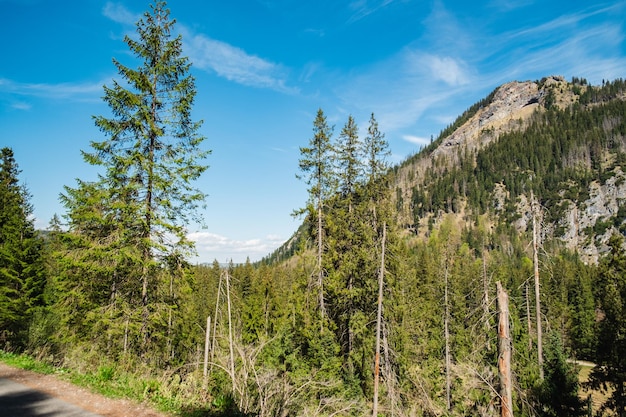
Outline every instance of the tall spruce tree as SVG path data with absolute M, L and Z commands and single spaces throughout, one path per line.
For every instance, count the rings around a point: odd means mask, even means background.
M 388 158 L 390 154 L 389 146 L 384 134 L 379 129 L 378 124 L 373 112 L 370 118 L 368 129 L 368 133 L 364 140 L 363 147 L 367 165 L 366 172 L 367 180 L 372 187 L 384 177 L 389 168 Z M 378 193 L 378 187 L 374 187 L 374 192 Z
M 91 142 L 92 152 L 83 152 L 84 161 L 106 169 L 94 183 L 79 182 L 78 188 L 67 188 L 63 200 L 68 210 L 70 232 L 83 241 L 77 247 L 83 254 L 78 266 L 85 265 L 85 259 L 95 260 L 102 287 L 110 289 L 106 298 L 113 304 L 124 299 L 132 313 L 125 316 L 124 349 L 127 345 L 129 321 L 136 322 L 137 309 L 141 310 L 141 344 L 144 349 L 150 335 L 149 316 L 160 309 L 149 307 L 157 296 L 158 281 L 166 269 L 162 266 L 173 256 L 187 255 L 193 252 L 193 243 L 186 238 L 186 226 L 190 221 L 199 220 L 198 210 L 204 199 L 204 193 L 193 187 L 193 182 L 208 168 L 203 162 L 210 152 L 202 148 L 203 137 L 199 132 L 202 122 L 193 120 L 191 113 L 196 93 L 195 80 L 189 73 L 191 63 L 182 54 L 182 38 L 173 36 L 174 23 L 164 1 L 156 1 L 137 23 L 136 37 L 126 36 L 124 40 L 141 65 L 132 69 L 113 59 L 123 82 L 114 81 L 111 87 L 105 86 L 103 99 L 111 111 L 112 117 L 94 116 L 95 123 L 107 139 Z M 119 291 L 120 282 L 135 286 Z M 82 279 L 89 279 L 89 268 Z
M 45 281 L 42 246 L 42 241 L 35 229 L 32 217 L 32 207 L 29 202 L 30 197 L 25 187 L 19 183 L 19 170 L 12 149 L 3 147 L 0 151 L 0 314 L 0 343 L 9 342 L 15 346 L 22 347 L 26 341 L 28 323 L 34 308 L 42 304 Z
M 317 264 L 316 269 L 318 293 L 318 305 L 321 319 L 320 328 L 323 329 L 323 323 L 325 315 L 324 287 L 323 283 L 324 273 L 322 266 L 322 259 L 324 248 L 324 218 L 323 211 L 328 198 L 334 193 L 335 189 L 333 171 L 333 160 L 334 152 L 331 140 L 333 128 L 329 125 L 322 109 L 318 109 L 313 125 L 313 136 L 310 140 L 309 146 L 300 148 L 301 156 L 299 167 L 302 173 L 295 176 L 299 179 L 303 179 L 309 187 L 309 199 L 306 210 L 302 210 L 301 213 L 308 210 L 310 218 L 316 219 Z
M 598 324 L 596 359 L 597 365 L 591 375 L 591 381 L 593 388 L 600 388 L 609 395 L 602 407 L 602 411 L 612 410 L 615 415 L 622 417 L 626 416 L 626 256 L 623 246 L 624 240 L 623 236 L 615 234 L 609 240 L 610 252 L 600 263 L 596 294 L 602 314 L 601 319 Z
M 339 191 L 343 199 L 350 201 L 353 197 L 362 178 L 363 172 L 362 157 L 362 145 L 358 136 L 358 128 L 353 117 L 349 116 L 347 121 L 340 134 L 336 146 L 336 165 L 337 170 L 336 175 L 338 182 Z

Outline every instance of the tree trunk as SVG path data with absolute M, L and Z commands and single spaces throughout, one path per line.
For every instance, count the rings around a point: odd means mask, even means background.
M 529 352 L 532 352 L 532 323 L 530 305 L 530 290 L 528 285 L 528 281 L 526 281 L 525 286 L 525 299 L 527 319 L 528 344 Z
M 375 356 L 374 373 L 374 387 L 373 410 L 373 417 L 377 417 L 378 411 L 379 380 L 380 368 L 380 346 L 382 315 L 382 307 L 384 283 L 385 259 L 386 228 L 386 224 L 383 224 L 383 232 L 381 252 L 381 262 L 378 279 L 379 283 L 378 302 L 377 311 Z
M 318 206 L 318 251 L 317 258 L 318 280 L 319 301 L 320 315 L 320 333 L 323 332 L 325 312 L 324 294 L 323 287 L 323 278 L 322 261 L 323 245 L 322 232 L 323 234 L 322 221 L 322 202 L 321 197 L 319 197 Z
M 498 312 L 498 340 L 499 352 L 498 363 L 500 382 L 501 417 L 513 417 L 512 398 L 511 354 L 511 344 L 509 324 L 509 312 L 508 295 L 502 287 L 499 281 L 496 284 L 497 290 Z
M 213 322 L 213 332 L 211 345 L 210 352 L 210 366 L 209 373 L 212 371 L 214 355 L 214 353 L 216 346 L 216 340 L 217 326 L 219 310 L 219 304 L 221 295 L 222 287 L 222 278 L 223 274 L 220 272 L 218 284 L 218 289 L 216 297 L 215 313 Z
M 489 307 L 490 303 L 489 294 L 489 278 L 487 272 L 487 263 L 486 256 L 487 252 L 485 248 L 485 244 L 483 243 L 482 265 L 483 267 L 483 318 L 485 330 L 485 334 L 488 335 L 489 334 L 490 330 L 490 314 Z M 490 337 L 488 336 L 486 342 L 486 347 L 489 352 L 491 350 Z
M 536 325 L 537 329 L 537 346 L 538 362 L 540 379 L 544 379 L 543 360 L 542 337 L 541 315 L 540 294 L 539 270 L 538 268 L 538 253 L 537 232 L 533 194 L 531 191 L 532 216 L 533 226 L 533 260 L 534 270 L 535 292 Z
M 230 294 L 229 290 L 230 284 L 229 274 L 230 273 L 226 272 L 226 282 L 227 304 L 228 317 L 229 333 L 229 341 L 230 359 L 229 361 L 231 378 L 232 382 L 232 390 L 234 396 L 236 393 L 236 384 L 234 364 L 234 350 L 233 345 L 232 324 L 231 305 Z
M 204 363 L 203 372 L 203 389 L 206 389 L 208 377 L 208 366 L 209 354 L 210 336 L 211 330 L 210 332 L 211 322 L 211 316 L 207 316 L 207 321 L 205 335 Z

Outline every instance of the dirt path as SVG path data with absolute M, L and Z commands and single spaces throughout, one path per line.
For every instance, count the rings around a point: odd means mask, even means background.
M 168 417 L 168 415 L 151 409 L 144 405 L 135 403 L 128 400 L 112 399 L 91 392 L 86 389 L 76 386 L 66 381 L 61 380 L 52 375 L 45 375 L 11 367 L 0 362 L 0 378 L 6 378 L 45 394 L 51 396 L 95 414 L 106 417 Z

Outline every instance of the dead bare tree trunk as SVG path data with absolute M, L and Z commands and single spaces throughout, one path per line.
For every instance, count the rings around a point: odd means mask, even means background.
M 210 332 L 211 322 L 211 316 L 207 316 L 207 320 L 205 336 L 204 362 L 203 373 L 203 388 L 206 388 L 207 384 L 208 376 L 208 368 L 209 354 L 210 336 L 211 330 Z
M 219 304 L 221 295 L 222 287 L 222 280 L 223 274 L 220 272 L 218 284 L 218 289 L 216 297 L 215 313 L 213 322 L 213 333 L 210 352 L 210 366 L 209 373 L 212 371 L 213 365 L 214 354 L 216 346 L 216 339 L 217 327 L 219 308 Z
M 383 224 L 383 231 L 381 253 L 381 262 L 378 279 L 379 283 L 377 314 L 376 335 L 376 348 L 375 355 L 374 378 L 374 387 L 373 410 L 373 417 L 377 417 L 378 411 L 379 380 L 380 366 L 380 346 L 382 315 L 382 306 L 384 282 L 385 260 L 386 227 L 386 224 Z
M 511 344 L 509 324 L 509 311 L 508 296 L 501 284 L 498 280 L 496 284 L 497 290 L 498 312 L 498 342 L 499 350 L 498 363 L 500 382 L 501 417 L 513 417 L 512 406 L 512 387 L 511 364 Z
M 538 251 L 537 234 L 536 219 L 534 205 L 534 196 L 531 190 L 532 219 L 533 225 L 533 260 L 534 270 L 535 292 L 536 325 L 537 329 L 537 348 L 539 372 L 540 379 L 544 380 L 543 360 L 542 337 L 541 312 L 540 297 L 540 288 L 538 264 Z
M 232 325 L 231 304 L 229 286 L 230 288 L 230 278 L 227 270 L 225 274 L 226 282 L 227 306 L 228 317 L 229 335 L 229 341 L 230 359 L 229 361 L 231 378 L 232 382 L 232 391 L 234 395 L 236 392 L 236 385 L 234 363 L 234 353 L 233 344 Z
M 530 295 L 529 291 L 528 280 L 525 284 L 525 299 L 527 319 L 528 342 L 529 353 L 530 352 L 532 352 L 532 323 L 530 305 Z
M 483 241 L 482 267 L 483 265 L 483 318 L 485 330 L 485 334 L 488 335 L 490 330 L 490 314 L 489 307 L 490 303 L 489 294 L 489 278 L 487 272 L 487 263 L 486 256 L 487 252 L 485 248 L 485 244 Z M 488 336 L 486 341 L 487 345 L 487 350 L 490 351 L 491 350 L 490 339 Z

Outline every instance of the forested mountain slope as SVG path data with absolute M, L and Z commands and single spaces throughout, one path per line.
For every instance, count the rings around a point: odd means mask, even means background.
M 534 191 L 537 215 L 542 221 L 542 235 L 562 241 L 568 249 L 579 252 L 586 261 L 597 262 L 599 253 L 606 252 L 609 235 L 619 230 L 624 231 L 626 188 L 625 174 L 622 168 L 626 158 L 626 89 L 623 81 L 606 82 L 600 87 L 589 86 L 585 80 L 575 79 L 570 83 L 559 77 L 549 77 L 537 82 L 512 82 L 499 87 L 489 96 L 468 110 L 431 145 L 396 168 L 394 181 L 399 218 L 404 227 L 421 234 L 444 213 L 457 213 L 469 221 L 477 215 L 487 213 L 511 224 L 520 232 L 528 231 L 531 210 L 530 191 Z

